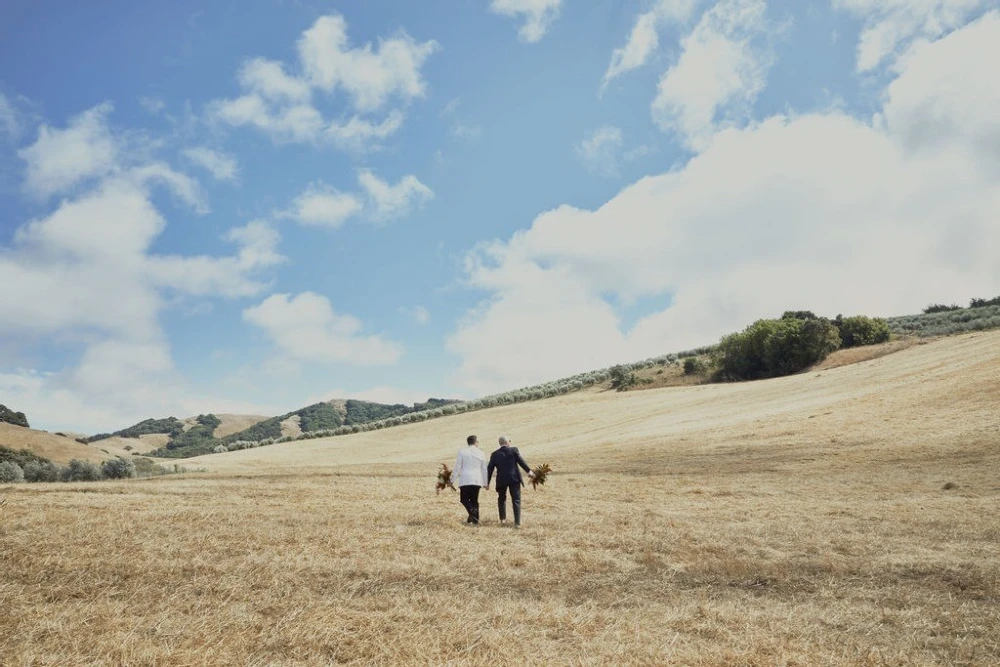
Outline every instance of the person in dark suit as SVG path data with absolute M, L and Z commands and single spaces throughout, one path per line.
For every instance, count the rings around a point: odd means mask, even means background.
M 520 454 L 517 448 L 510 445 L 509 439 L 505 436 L 501 436 L 498 440 L 500 447 L 491 454 L 487 470 L 486 490 L 489 490 L 494 471 L 497 473 L 496 488 L 498 495 L 498 504 L 499 518 L 502 524 L 506 521 L 506 497 L 509 490 L 513 511 L 515 528 L 520 528 L 521 520 L 521 489 L 523 482 L 520 469 L 524 470 L 530 477 L 534 477 L 531 469 Z

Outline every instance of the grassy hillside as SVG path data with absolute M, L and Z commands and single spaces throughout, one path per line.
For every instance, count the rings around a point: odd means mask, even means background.
M 64 464 L 73 459 L 78 459 L 96 462 L 100 462 L 110 457 L 108 453 L 103 452 L 98 448 L 85 445 L 78 442 L 73 438 L 5 423 L 0 423 L 0 445 L 16 450 L 27 449 L 55 462 Z
M 495 664 L 501 660 L 513 664 L 904 665 L 1000 663 L 998 470 L 1000 454 L 996 396 L 1000 395 L 1000 331 L 937 340 L 851 365 L 759 382 L 673 388 L 627 393 L 592 390 L 379 431 L 202 457 L 192 462 L 212 472 L 183 478 L 73 485 L 21 485 L 4 489 L 0 550 L 5 578 L 0 590 L 0 653 L 9 664 Z M 496 522 L 492 492 L 482 494 L 484 526 L 466 529 L 455 492 L 433 493 L 437 465 L 452 458 L 468 433 L 478 433 L 487 451 L 500 433 L 510 434 L 530 464 L 551 463 L 555 471 L 545 488 L 524 491 L 524 528 L 518 532 Z

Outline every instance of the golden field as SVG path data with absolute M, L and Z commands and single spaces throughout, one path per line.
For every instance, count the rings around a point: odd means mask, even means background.
M 856 363 L 755 383 L 674 387 L 627 393 L 591 391 L 352 436 L 290 443 L 182 461 L 205 472 L 138 481 L 0 486 L 0 665 L 312 665 L 339 664 L 569 665 L 997 665 L 1000 657 L 1000 331 L 938 340 Z M 487 452 L 499 434 L 509 434 L 532 466 L 548 461 L 555 471 L 544 488 L 524 491 L 524 529 L 498 525 L 493 492 L 482 492 L 484 526 L 468 528 L 455 492 L 433 493 L 438 464 L 451 462 L 468 433 L 477 433 Z

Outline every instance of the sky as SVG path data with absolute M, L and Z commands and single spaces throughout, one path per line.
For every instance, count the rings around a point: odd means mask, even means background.
M 0 403 L 26 413 L 34 427 L 88 433 L 118 429 L 144 418 L 230 412 L 275 415 L 332 397 L 410 403 L 432 397 L 471 398 L 716 342 L 720 336 L 789 310 L 892 316 L 1000 292 L 1000 0 L 285 0 L 68 3 L 51 0 L 6 0 L 0 7 Z

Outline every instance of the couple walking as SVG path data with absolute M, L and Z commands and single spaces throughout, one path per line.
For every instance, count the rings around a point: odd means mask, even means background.
M 506 522 L 506 497 L 509 490 L 512 504 L 515 528 L 519 528 L 521 523 L 521 488 L 523 483 L 519 468 L 523 469 L 530 478 L 534 475 L 516 447 L 511 446 L 508 438 L 502 435 L 498 440 L 499 448 L 492 453 L 487 464 L 486 454 L 478 447 L 478 440 L 474 434 L 467 437 L 467 446 L 459 452 L 451 478 L 452 483 L 460 488 L 460 499 L 468 514 L 467 524 L 479 525 L 479 493 L 481 486 L 489 490 L 494 471 L 496 471 L 496 488 L 498 495 L 498 507 L 500 523 Z

